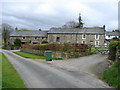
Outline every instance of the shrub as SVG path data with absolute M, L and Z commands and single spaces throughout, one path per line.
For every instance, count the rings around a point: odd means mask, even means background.
M 40 43 L 43 44 L 49 43 L 45 40 Z
M 109 59 L 111 60 L 115 60 L 116 54 L 116 47 L 119 46 L 120 46 L 120 41 L 111 41 L 109 45 Z
M 115 37 L 113 38 L 112 39 L 112 40 L 117 41 L 119 41 L 119 38 Z
M 17 46 L 19 46 L 20 48 L 21 44 L 21 40 L 19 39 L 15 39 L 14 45 Z
M 83 52 L 87 51 L 88 47 L 88 46 L 84 44 L 80 44 L 76 43 L 77 44 L 67 43 L 61 44 L 55 43 L 52 43 L 48 44 L 39 44 L 41 45 L 37 44 L 33 44 L 35 45 L 30 44 L 22 45 L 22 48 L 26 48 L 38 50 L 44 51 L 47 50 L 57 51 L 66 52 Z
M 74 46 L 73 48 L 71 43 L 63 43 L 65 44 L 61 44 L 61 48 L 59 50 L 62 52 L 72 52 L 74 49 L 73 50 Z

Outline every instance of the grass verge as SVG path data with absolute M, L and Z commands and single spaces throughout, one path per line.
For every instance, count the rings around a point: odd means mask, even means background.
M 2 89 L 2 53 L 0 51 L 0 90 Z
M 46 59 L 46 57 L 45 56 L 41 56 L 34 54 L 29 53 L 21 51 L 16 51 L 18 52 L 13 52 L 16 54 L 26 58 L 35 59 Z M 62 58 L 51 58 L 54 60 L 62 60 Z
M 13 52 L 16 54 L 26 58 L 37 59 L 45 59 L 45 56 L 41 56 L 29 53 L 21 51 L 16 51 L 18 52 Z
M 102 79 L 104 80 L 110 85 L 117 88 L 120 88 L 120 61 L 116 62 L 112 65 L 112 67 L 106 70 L 103 74 Z
M 6 58 L 4 54 L 0 53 L 0 56 L 2 56 L 2 88 L 26 88 L 23 81 L 21 79 L 19 75 L 12 65 L 10 63 L 7 58 Z

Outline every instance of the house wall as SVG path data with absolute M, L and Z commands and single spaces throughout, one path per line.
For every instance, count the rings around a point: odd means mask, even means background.
M 10 37 L 10 43 L 13 44 L 14 44 L 15 39 L 20 39 L 22 41 L 20 42 L 25 42 L 36 43 L 40 43 L 44 40 L 48 40 L 47 39 L 46 37 L 37 37 L 37 39 L 34 38 L 36 37 L 25 37 L 23 40 L 23 37 Z
M 105 37 L 103 34 L 99 35 L 99 39 L 96 40 L 95 38 L 95 34 L 86 34 L 86 38 L 84 39 L 82 38 L 82 34 L 48 34 L 48 42 L 56 42 L 56 38 L 59 37 L 60 37 L 60 42 L 58 43 L 64 43 L 68 42 L 75 43 L 82 43 L 84 40 L 86 44 L 91 44 L 91 40 L 93 42 L 92 45 L 95 45 L 95 41 L 96 43 L 98 40 L 99 45 L 104 45 Z
M 106 39 L 113 39 L 115 37 L 119 38 L 119 36 L 110 36 L 106 35 Z

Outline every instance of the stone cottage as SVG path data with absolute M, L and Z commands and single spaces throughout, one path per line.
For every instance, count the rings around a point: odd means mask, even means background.
M 91 44 L 97 46 L 102 45 L 103 47 L 105 40 L 105 26 L 101 27 L 91 27 L 75 28 L 56 28 L 50 29 L 50 31 L 48 33 L 48 42 L 53 42 L 64 43 L 69 42 L 74 43 L 78 43 L 89 44 L 89 45 Z
M 15 39 L 20 39 L 22 43 L 23 44 L 28 43 L 35 44 L 40 43 L 45 40 L 47 41 L 47 31 L 41 31 L 37 30 L 39 31 L 35 30 L 15 30 L 10 36 L 10 43 L 13 44 L 14 44 Z

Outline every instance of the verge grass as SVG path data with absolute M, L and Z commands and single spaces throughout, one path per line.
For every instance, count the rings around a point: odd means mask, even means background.
M 2 53 L 0 51 L 0 90 L 2 89 Z
M 4 54 L 0 53 L 0 56 L 2 56 L 2 88 L 26 88 L 25 84 L 24 83 L 17 72 L 14 68 L 10 63 Z
M 112 65 L 112 67 L 106 70 L 103 74 L 102 79 L 104 80 L 110 85 L 117 88 L 120 88 L 120 61 L 116 62 Z
M 25 52 L 21 51 L 16 51 L 18 52 L 13 52 L 16 54 L 26 58 L 35 59 L 47 59 L 45 58 L 47 57 L 38 55 Z M 62 60 L 62 58 L 51 58 L 54 60 Z

